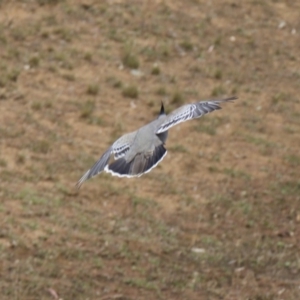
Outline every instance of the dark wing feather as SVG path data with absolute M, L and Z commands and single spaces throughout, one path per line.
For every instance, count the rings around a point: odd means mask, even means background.
M 118 159 L 124 156 L 129 150 L 133 142 L 136 135 L 137 131 L 134 132 L 126 134 L 121 137 L 112 145 L 112 149 L 114 154 L 114 158 L 117 159 Z
M 125 158 L 123 157 L 106 166 L 105 171 L 110 173 L 115 176 L 122 177 L 138 177 L 146 173 L 151 171 L 164 157 L 167 153 L 167 152 L 162 143 L 156 147 L 152 153 L 138 153 L 131 161 L 127 162 Z

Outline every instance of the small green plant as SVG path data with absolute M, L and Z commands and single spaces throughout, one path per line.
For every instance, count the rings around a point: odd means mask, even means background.
M 284 159 L 286 162 L 292 166 L 296 167 L 300 165 L 300 156 L 292 154 L 285 156 Z
M 87 118 L 91 117 L 92 114 L 94 110 L 95 106 L 95 102 L 91 100 L 89 100 L 85 102 L 82 107 L 81 112 L 80 114 L 81 118 Z
M 112 87 L 117 89 L 122 87 L 123 83 L 122 85 L 122 81 L 112 76 L 111 76 L 107 78 L 106 77 L 106 82 L 110 84 Z
M 0 158 L 0 167 L 6 167 L 7 165 L 7 163 L 4 159 Z
M 4 77 L 0 78 L 0 88 L 5 87 L 7 81 L 6 78 L 2 78 Z
M 16 27 L 15 29 L 14 27 L 12 31 L 11 29 L 11 34 L 13 38 L 17 41 L 24 41 L 26 37 L 26 33 L 22 28 Z
M 113 84 L 113 87 L 116 88 L 121 88 L 122 86 L 122 82 L 120 80 L 116 80 Z
M 87 88 L 87 94 L 92 95 L 97 95 L 99 92 L 99 86 L 96 84 L 90 84 Z
M 231 93 L 232 95 L 236 95 L 238 91 L 237 87 L 234 87 L 231 89 Z
M 19 164 L 24 164 L 26 159 L 24 154 L 18 154 L 16 158 L 16 162 Z
M 217 133 L 217 128 L 223 124 L 227 122 L 226 119 L 219 117 L 212 118 L 206 117 L 208 118 L 204 118 L 202 121 L 195 125 L 195 127 L 194 127 L 196 131 L 205 133 L 213 136 L 214 135 Z
M 214 87 L 211 93 L 211 96 L 215 97 L 218 96 L 225 94 L 225 90 L 223 86 L 219 85 L 221 86 Z
M 150 107 L 154 107 L 155 102 L 152 100 L 151 100 L 147 102 L 147 105 Z
M 20 73 L 20 71 L 16 69 L 13 69 L 15 70 L 11 70 L 7 75 L 7 78 L 11 81 L 16 82 Z
M 39 195 L 36 191 L 32 189 L 24 188 L 16 196 L 21 200 L 24 205 L 45 205 L 48 201 L 47 199 Z
M 30 67 L 38 67 L 40 62 L 39 56 L 35 55 L 33 56 L 29 59 L 29 63 Z
M 31 148 L 33 152 L 45 154 L 49 152 L 51 148 L 49 141 L 45 140 L 37 140 L 31 144 Z
M 71 32 L 66 28 L 62 27 L 60 28 L 56 28 L 53 32 L 54 34 L 59 36 L 62 39 L 67 42 L 70 42 L 72 38 L 72 32 Z
M 169 150 L 171 151 L 185 153 L 189 152 L 187 150 L 183 145 L 178 144 L 172 147 L 169 147 Z
M 189 40 L 185 40 L 180 43 L 180 47 L 184 50 L 188 52 L 193 50 L 193 45 Z
M 167 91 L 166 91 L 165 87 L 160 87 L 156 90 L 156 94 L 160 96 L 163 96 L 167 95 Z
M 45 31 L 41 32 L 40 36 L 44 39 L 50 38 L 49 37 L 49 32 L 48 31 Z
M 132 53 L 132 51 L 131 47 L 126 47 L 122 56 L 122 62 L 125 67 L 132 69 L 138 69 L 139 67 L 139 61 L 135 54 Z
M 184 98 L 181 92 L 177 91 L 175 91 L 172 97 L 172 104 L 181 105 L 183 103 L 184 99 Z
M 219 69 L 217 69 L 214 74 L 214 78 L 219 80 L 222 79 L 222 71 Z
M 104 123 L 102 118 L 98 116 L 93 116 L 90 118 L 90 122 L 88 123 L 95 125 L 101 126 L 105 124 L 106 123 Z
M 90 52 L 86 52 L 84 55 L 84 57 L 83 57 L 86 61 L 91 62 L 92 60 L 92 54 Z
M 171 48 L 173 48 L 167 43 L 161 43 L 163 44 L 159 44 L 154 47 L 150 47 L 148 46 L 142 49 L 141 52 L 145 57 L 147 61 L 151 61 L 154 62 L 160 60 L 166 60 L 170 58 L 172 52 Z
M 272 104 L 275 105 L 279 103 L 280 103 L 287 101 L 290 97 L 291 99 L 291 96 L 286 94 L 286 93 L 281 92 L 276 94 L 272 97 Z
M 208 171 L 212 173 L 215 173 L 219 172 L 219 169 L 215 166 L 212 165 L 208 167 Z
M 241 170 L 234 169 L 232 168 L 226 168 L 223 170 L 224 174 L 225 174 L 233 178 L 242 178 L 246 180 L 250 180 L 251 179 L 251 175 Z
M 126 87 L 125 87 L 122 92 L 122 94 L 124 97 L 131 98 L 138 98 L 138 90 L 136 86 L 131 85 Z
M 34 110 L 36 110 L 36 111 L 41 109 L 42 107 L 42 106 L 41 102 L 35 101 L 31 104 L 31 108 Z
M 215 39 L 214 44 L 216 46 L 220 46 L 222 41 L 222 40 L 221 36 L 219 36 Z
M 52 106 L 53 106 L 51 101 L 50 100 L 46 100 L 44 104 L 44 107 L 47 108 L 52 108 Z
M 160 73 L 160 68 L 158 66 L 154 66 L 152 69 L 151 74 L 154 75 L 159 75 Z
M 60 3 L 58 2 L 62 2 L 62 0 L 37 0 L 38 4 L 41 5 L 54 5 Z
M 71 73 L 63 73 L 62 75 L 62 79 L 63 78 L 68 81 L 75 81 L 75 75 Z

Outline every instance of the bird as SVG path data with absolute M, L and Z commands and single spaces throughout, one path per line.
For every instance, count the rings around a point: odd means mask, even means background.
M 236 96 L 223 99 L 219 99 L 207 100 L 184 105 L 176 109 L 167 115 L 165 111 L 163 102 L 161 102 L 161 107 L 159 115 L 156 119 L 133 132 L 125 134 L 115 141 L 104 153 L 99 159 L 79 180 L 76 185 L 78 189 L 87 180 L 99 174 L 104 171 L 114 176 L 131 178 L 134 177 L 139 177 L 149 172 L 161 162 L 167 153 L 165 145 L 168 135 L 168 130 L 172 127 L 183 122 L 201 117 L 206 114 L 221 109 L 220 104 L 238 99 Z M 109 164 L 112 154 L 115 160 Z

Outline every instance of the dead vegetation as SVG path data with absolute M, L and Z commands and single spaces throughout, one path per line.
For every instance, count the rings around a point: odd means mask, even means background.
M 300 232 L 300 142 L 299 3 L 295 1 L 251 1 L 243 4 L 226 0 L 217 2 L 197 1 L 100 1 L 36 0 L 1 2 L 0 27 L 0 135 L 1 139 L 0 166 L 0 283 L 1 299 L 279 299 L 298 300 L 300 296 L 299 236 Z M 239 100 L 202 119 L 176 126 L 171 132 L 167 145 L 169 153 L 161 164 L 150 173 L 138 179 L 124 180 L 104 174 L 86 183 L 78 194 L 74 184 L 116 137 L 142 125 L 159 112 L 161 99 L 168 111 L 184 103 L 212 97 L 220 97 L 238 95 Z

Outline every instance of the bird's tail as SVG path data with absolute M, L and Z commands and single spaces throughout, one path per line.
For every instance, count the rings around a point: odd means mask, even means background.
M 122 177 L 138 177 L 148 172 L 155 167 L 156 167 L 159 162 L 163 159 L 167 152 L 163 144 L 159 144 L 154 150 L 151 154 L 145 152 L 139 153 L 129 162 L 126 161 L 125 157 L 120 158 L 111 164 L 106 166 L 104 170 L 110 173 L 115 176 Z

